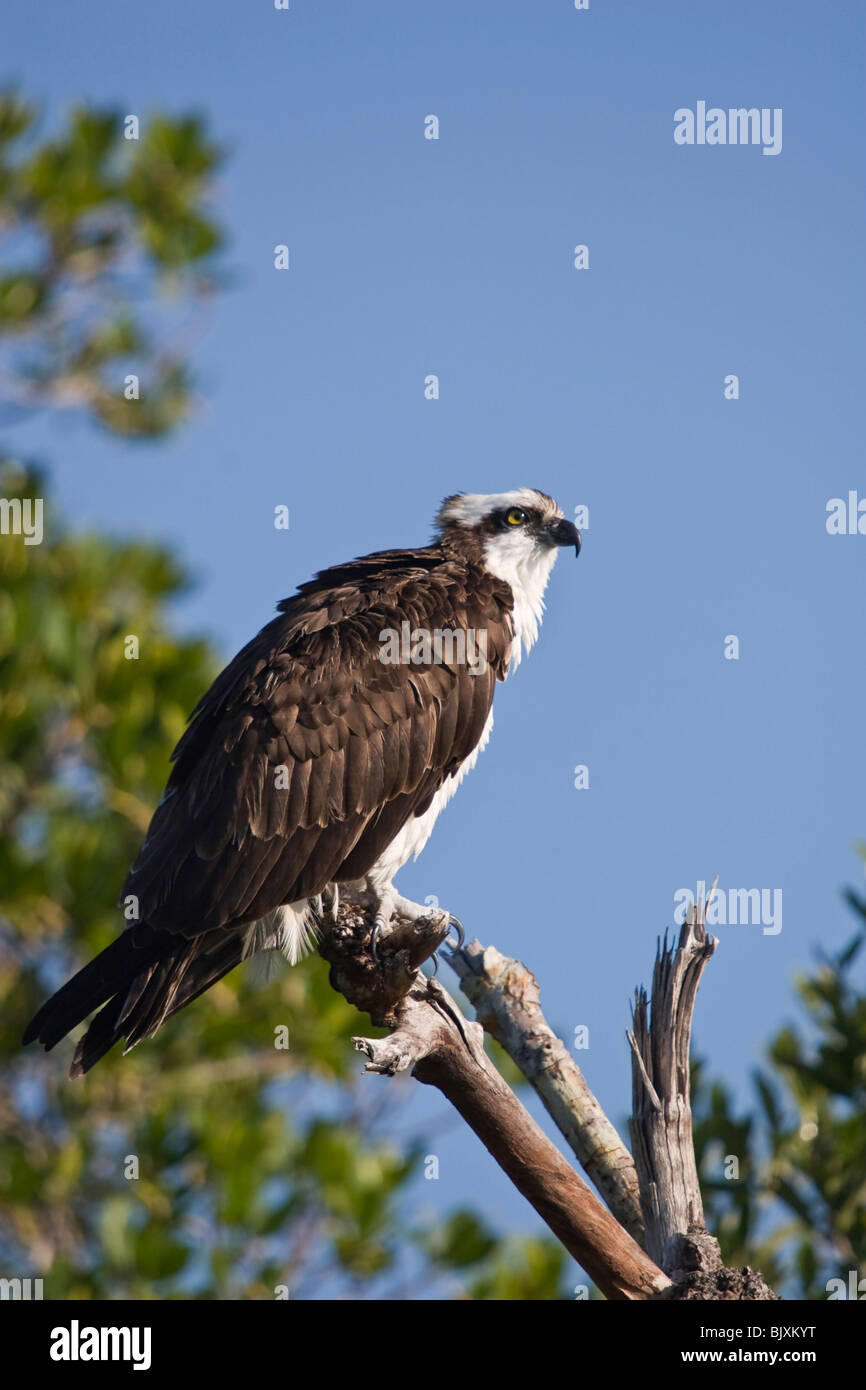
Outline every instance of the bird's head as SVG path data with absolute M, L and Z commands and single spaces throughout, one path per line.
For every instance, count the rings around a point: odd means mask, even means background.
M 435 518 L 440 540 L 482 562 L 487 571 L 509 584 L 512 592 L 514 633 L 513 664 L 518 665 L 522 651 L 534 644 L 544 606 L 543 595 L 560 546 L 573 546 L 576 555 L 580 548 L 580 536 L 573 523 L 565 519 L 562 510 L 549 495 L 530 488 L 521 488 L 509 492 L 485 495 L 464 493 L 446 498 Z
M 504 571 L 532 572 L 542 568 L 548 575 L 560 546 L 574 546 L 576 556 L 580 549 L 580 536 L 574 524 L 565 519 L 562 510 L 550 496 L 537 490 L 525 487 L 498 494 L 458 494 L 444 499 L 436 518 L 439 535 L 459 537 L 460 533 L 470 532 L 480 541 L 487 568 L 498 575 Z

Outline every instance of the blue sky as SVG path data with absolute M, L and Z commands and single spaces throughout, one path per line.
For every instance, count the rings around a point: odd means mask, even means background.
M 215 194 L 233 276 L 194 351 L 203 403 L 196 417 L 167 444 L 123 444 L 82 424 L 36 422 L 5 431 L 6 444 L 47 459 L 66 513 L 77 523 L 149 535 L 177 548 L 199 581 L 176 615 L 184 629 L 206 629 L 229 657 L 312 570 L 377 547 L 424 542 L 444 494 L 533 485 L 591 513 L 579 563 L 564 554 L 553 575 L 540 645 L 498 696 L 494 740 L 399 887 L 415 899 L 434 892 L 481 939 L 525 960 L 540 978 L 545 1012 L 566 1038 L 586 1023 L 592 1046 L 578 1058 L 611 1117 L 622 1119 L 630 1097 L 625 1031 L 632 988 L 650 975 L 656 936 L 672 919 L 674 892 L 719 874 L 721 887 L 783 890 L 782 932 L 727 926 L 698 998 L 694 1049 L 742 1095 L 767 1036 L 794 1013 L 791 983 L 817 944 L 836 946 L 852 928 L 838 888 L 863 879 L 852 841 L 864 836 L 864 536 L 828 536 L 826 502 L 866 486 L 863 462 L 863 5 L 733 0 L 724 6 L 591 0 L 587 13 L 567 3 L 293 3 L 152 2 L 120 9 L 84 2 L 17 7 L 5 17 L 2 72 L 47 105 L 50 126 L 78 98 L 135 112 L 202 110 L 230 154 Z M 441 1180 L 419 1194 L 430 1205 L 474 1204 L 518 1230 L 536 1222 L 472 1136 L 451 1125 L 441 1140 Z M 697 104 L 783 109 L 783 151 L 773 158 L 756 147 L 676 146 L 673 112 Z M 273 269 L 275 244 L 290 245 L 291 270 Z M 273 530 L 273 507 L 290 506 L 291 530 Z M 424 400 L 426 374 L 440 376 L 440 400 Z M 575 244 L 589 246 L 589 269 L 572 268 Z M 723 398 L 726 374 L 739 375 L 740 399 Z M 424 140 L 426 115 L 439 116 L 440 140 Z M 574 790 L 575 765 L 589 766 L 590 788 Z M 739 661 L 722 656 L 727 635 L 739 637 Z M 413 1104 L 433 1116 L 441 1103 L 425 1094 Z

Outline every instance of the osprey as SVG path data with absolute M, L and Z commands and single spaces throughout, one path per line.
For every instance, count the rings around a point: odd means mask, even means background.
M 550 497 L 531 488 L 490 495 L 461 494 L 446 498 L 437 514 L 435 539 L 427 548 L 381 551 L 323 571 L 278 606 L 279 614 L 226 667 L 197 706 L 172 756 L 173 770 L 121 895 L 131 921 L 118 938 L 43 1005 L 23 1036 L 50 1049 L 98 1006 L 103 1006 L 75 1050 L 70 1075 L 84 1074 L 122 1036 L 128 1050 L 248 956 L 280 948 L 293 964 L 311 944 L 326 899 L 335 912 L 339 884 L 359 885 L 372 893 L 376 907 L 374 939 L 396 914 L 414 921 L 432 912 L 401 897 L 392 886 L 395 873 L 424 847 L 440 814 L 491 735 L 493 691 L 537 638 L 548 578 L 561 545 L 580 549 L 580 534 Z

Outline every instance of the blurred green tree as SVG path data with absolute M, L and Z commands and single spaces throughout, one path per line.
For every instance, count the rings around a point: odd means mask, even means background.
M 807 1026 L 784 1026 L 769 1042 L 766 1066 L 754 1072 L 754 1107 L 739 1115 L 729 1090 L 721 1081 L 705 1078 L 703 1066 L 696 1067 L 694 1100 L 695 1142 L 708 1222 L 720 1240 L 727 1265 L 749 1264 L 760 1269 L 770 1284 L 791 1297 L 820 1300 L 863 1282 L 859 1297 L 866 1297 L 866 987 L 854 978 L 858 965 L 862 968 L 866 938 L 866 900 L 849 890 L 845 896 L 860 922 L 850 941 L 835 953 L 820 956 L 815 968 L 799 979 L 796 990 L 807 1017 Z
M 180 345 L 202 305 L 219 283 L 214 260 L 223 243 L 222 232 L 208 211 L 207 196 L 223 156 L 207 136 L 204 121 L 196 115 L 174 120 L 159 115 L 143 120 L 119 111 L 78 108 L 55 138 L 38 141 L 36 112 L 16 91 L 0 92 L 0 236 L 4 262 L 0 278 L 0 384 L 6 404 L 24 411 L 46 407 L 83 410 L 114 433 L 132 436 L 157 436 L 183 420 L 192 405 L 190 369 Z

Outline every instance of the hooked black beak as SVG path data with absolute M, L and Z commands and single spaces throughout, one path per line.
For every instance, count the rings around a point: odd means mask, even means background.
M 561 519 L 547 527 L 547 534 L 551 544 L 559 546 L 574 546 L 576 556 L 580 553 L 581 539 L 577 529 L 569 520 Z

